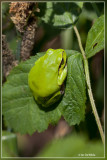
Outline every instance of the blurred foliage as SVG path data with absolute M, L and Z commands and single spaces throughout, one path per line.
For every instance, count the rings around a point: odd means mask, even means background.
M 83 2 L 73 2 L 71 3 L 67 2 L 65 3 L 61 2 L 63 3 L 53 2 L 55 3 L 51 2 L 47 2 L 47 3 L 39 3 L 39 5 L 38 5 L 41 11 L 40 14 L 41 19 L 46 23 L 55 27 L 62 28 L 66 28 L 70 27 L 71 28 L 72 26 L 77 20 L 82 10 L 83 4 Z M 44 5 L 46 4 L 46 6 Z M 39 17 L 39 14 L 38 15 Z
M 42 22 L 41 19 L 38 19 L 38 24 L 40 28 L 41 26 L 44 33 L 43 35 L 38 35 L 42 38 L 37 37 L 34 48 L 32 52 L 33 55 L 41 51 L 43 51 L 44 47 L 46 44 L 47 43 L 55 37 L 60 34 L 61 36 L 60 40 L 61 40 L 60 48 L 67 49 L 79 50 L 78 44 L 77 42 L 77 38 L 75 37 L 75 33 L 73 32 L 69 34 L 69 28 L 67 33 L 66 29 L 60 29 L 54 28 L 49 25 Z M 10 48 L 13 52 L 13 53 L 17 54 L 17 47 L 19 39 L 20 36 L 19 36 L 17 31 L 16 31 L 15 27 L 10 18 L 10 16 L 8 12 L 9 10 L 9 4 L 7 1 L 6 3 L 2 3 L 3 9 L 2 16 L 3 14 L 3 24 L 2 33 L 6 35 Z M 77 22 L 77 27 L 79 28 L 82 41 L 84 46 L 85 46 L 86 38 L 87 38 L 87 34 L 92 25 L 93 22 L 97 17 L 96 11 L 94 9 L 91 3 L 87 2 L 88 3 L 85 3 L 79 18 Z M 102 3 L 95 3 L 99 10 L 101 15 L 104 14 L 104 4 Z M 42 6 L 42 12 L 40 12 L 40 13 L 42 17 L 45 13 L 46 5 L 41 5 L 41 3 L 38 5 Z M 68 40 L 68 44 L 69 46 L 64 46 L 64 43 L 67 43 L 67 42 L 65 38 L 66 34 L 62 34 L 62 32 L 66 32 L 69 42 Z M 71 47 L 69 47 L 70 46 L 70 43 L 71 45 Z M 54 45 L 53 48 L 55 47 Z M 7 11 L 6 9 L 7 7 Z M 7 20 L 8 18 L 8 22 Z M 72 40 L 71 38 L 72 36 Z M 7 24 L 9 25 L 6 25 Z M 72 47 L 73 46 L 73 49 Z
M 89 157 L 87 158 L 96 157 L 103 157 L 104 155 L 104 147 L 101 141 L 88 141 L 85 135 L 80 135 L 79 133 L 79 136 L 76 134 L 72 135 L 59 139 L 56 139 L 51 142 L 48 144 L 47 145 L 41 152 L 38 156 L 41 157 Z
M 37 157 L 73 157 L 89 157 L 87 158 L 96 157 L 103 157 L 104 155 L 104 147 L 101 141 L 89 141 L 86 135 L 79 134 L 79 137 L 76 133 L 74 134 L 72 136 L 72 134 L 62 138 L 56 139 L 54 139 L 45 146 L 36 156 Z M 2 157 L 17 157 L 19 156 L 17 143 L 16 139 L 16 135 L 12 133 L 4 131 L 2 133 Z
M 17 157 L 18 155 L 17 140 L 17 138 L 15 134 L 10 132 L 4 131 L 2 131 L 2 157 Z

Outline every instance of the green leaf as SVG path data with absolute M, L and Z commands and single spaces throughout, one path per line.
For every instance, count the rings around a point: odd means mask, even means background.
M 85 79 L 83 67 L 82 62 L 82 58 L 81 54 L 78 53 L 78 54 L 70 56 L 68 59 L 67 64 L 68 68 L 68 72 L 66 84 L 65 95 L 63 99 L 64 106 L 64 110 L 63 114 L 66 121 L 68 122 L 70 126 L 73 125 L 81 123 L 79 122 L 83 120 L 84 120 L 85 110 L 86 95 L 85 90 Z
M 51 122 L 53 124 L 57 122 L 59 119 L 61 115 L 61 113 L 58 107 L 51 111 L 45 110 L 40 109 L 38 105 L 36 103 L 33 97 L 29 87 L 28 84 L 28 74 L 31 68 L 34 64 L 37 59 L 44 55 L 44 53 L 41 53 L 39 54 L 27 61 L 22 63 L 18 66 L 13 69 L 10 75 L 7 80 L 7 81 L 3 87 L 3 113 L 5 117 L 7 126 L 9 126 L 15 130 L 17 133 L 17 131 L 24 134 L 25 133 L 33 134 L 37 129 L 40 132 L 44 131 L 48 126 Z
M 37 105 L 32 95 L 32 93 L 28 85 L 28 74 L 30 70 L 34 64 L 36 60 L 45 54 L 46 53 L 39 53 L 35 56 L 25 62 L 20 63 L 18 66 L 13 69 L 7 79 L 7 81 L 4 85 L 2 95 L 3 93 L 3 113 L 7 126 L 14 129 L 17 132 L 19 132 L 23 134 L 26 133 L 32 134 L 33 133 L 37 130 L 37 131 L 41 132 L 47 129 L 49 124 L 56 124 L 62 115 L 63 115 L 70 125 L 75 124 L 77 124 L 83 119 L 84 115 L 83 115 L 85 108 L 85 81 L 83 71 L 82 61 L 82 57 L 81 54 L 76 51 L 68 50 L 65 52 L 67 53 L 68 61 L 67 66 L 68 64 L 68 75 L 67 77 L 65 93 L 62 100 L 54 105 L 50 108 L 42 109 Z M 70 112 L 70 115 L 71 119 L 66 118 L 67 114 L 67 107 L 69 111 L 68 116 Z M 74 84 L 74 89 L 73 87 Z M 80 87 L 79 89 L 77 88 Z M 78 97 L 75 96 L 80 96 Z M 71 114 L 72 111 L 72 116 Z
M 84 135 L 79 135 L 79 136 L 76 134 L 74 134 L 63 138 L 57 139 L 55 139 L 46 145 L 43 149 L 38 155 L 38 157 L 77 157 L 81 159 L 81 158 L 84 159 L 81 157 L 87 158 L 87 157 L 91 159 L 91 157 L 104 157 L 104 147 L 101 141 L 87 141 L 86 136 Z
M 104 15 L 103 15 L 97 19 L 90 30 L 88 34 L 87 40 L 86 43 L 85 54 L 86 52 L 86 57 L 89 58 L 93 56 L 97 53 L 104 48 Z
M 40 9 L 42 12 L 43 13 L 41 19 L 46 23 L 55 27 L 63 28 L 70 27 L 77 21 L 78 17 L 80 14 L 83 6 L 83 2 L 60 2 L 62 3 L 58 2 L 47 2 L 46 4 L 42 4 L 42 6 L 40 3 Z
M 18 153 L 17 142 L 17 138 L 15 134 L 13 133 L 8 132 L 6 131 L 2 131 L 2 157 L 18 157 Z

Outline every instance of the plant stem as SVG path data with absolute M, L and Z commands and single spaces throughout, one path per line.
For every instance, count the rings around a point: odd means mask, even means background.
M 88 92 L 90 100 L 90 101 L 92 108 L 95 118 L 97 124 L 101 137 L 103 143 L 104 145 L 104 135 L 102 127 L 99 116 L 98 115 L 98 114 L 94 100 L 92 91 L 91 87 L 90 78 L 89 72 L 88 61 L 85 55 L 85 52 L 83 48 L 80 36 L 78 30 L 76 26 L 74 26 L 74 30 L 76 34 L 78 41 L 81 52 L 83 57 L 84 63 L 85 73 L 87 86 L 88 88 Z

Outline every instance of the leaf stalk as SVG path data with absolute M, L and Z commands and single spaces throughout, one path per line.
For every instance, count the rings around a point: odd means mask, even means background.
M 95 117 L 96 122 L 99 130 L 100 134 L 103 144 L 104 144 L 104 139 L 105 139 L 103 130 L 100 120 L 96 107 L 94 100 L 92 91 L 91 87 L 90 78 L 89 72 L 88 61 L 85 55 L 85 52 L 83 48 L 81 40 L 80 35 L 76 26 L 73 27 L 78 40 L 79 45 L 81 53 L 82 53 L 84 64 L 85 73 L 87 86 L 88 88 L 88 93 L 90 100 L 91 105 L 93 112 L 93 113 Z

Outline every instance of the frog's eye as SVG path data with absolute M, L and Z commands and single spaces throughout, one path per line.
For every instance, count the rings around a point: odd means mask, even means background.
M 62 56 L 61 64 L 60 62 L 59 68 L 59 70 L 64 63 L 64 60 Z
M 60 62 L 59 68 L 63 67 L 65 64 L 66 63 L 64 57 L 65 59 L 64 55 L 64 51 L 62 51 L 62 57 L 61 64 Z
M 66 59 L 62 54 L 62 59 L 60 64 L 59 67 L 59 75 L 60 75 L 65 67 L 66 63 Z M 65 59 L 64 60 L 64 58 L 65 58 Z

